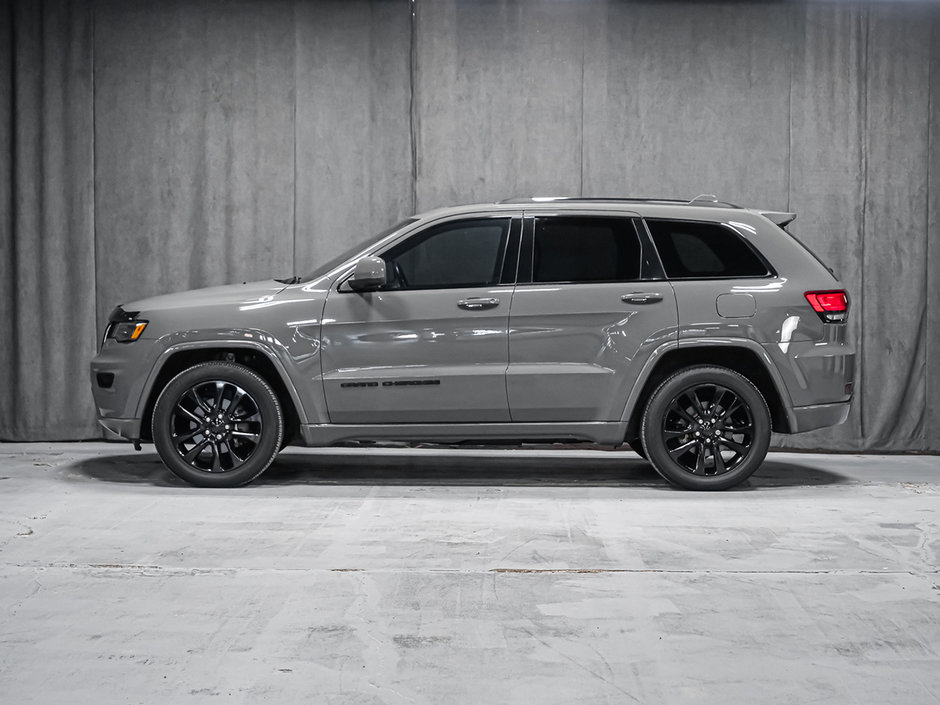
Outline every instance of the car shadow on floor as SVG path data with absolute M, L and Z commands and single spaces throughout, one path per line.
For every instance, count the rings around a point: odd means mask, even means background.
M 595 451 L 460 450 L 395 449 L 325 449 L 282 452 L 271 466 L 252 486 L 328 485 L 333 486 L 482 486 L 557 487 L 641 487 L 672 489 L 655 471 L 649 463 L 632 453 Z M 144 452 L 93 457 L 70 465 L 69 470 L 83 477 L 101 482 L 146 484 L 164 487 L 184 487 L 189 486 L 168 471 L 155 453 Z M 772 455 L 751 478 L 733 491 L 840 484 L 849 482 L 850 478 L 823 468 L 815 460 L 802 463 L 775 461 Z

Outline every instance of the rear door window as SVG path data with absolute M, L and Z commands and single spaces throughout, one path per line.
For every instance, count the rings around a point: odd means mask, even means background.
M 533 283 L 561 283 L 634 281 L 640 279 L 641 263 L 641 246 L 632 219 L 605 217 L 542 217 L 535 221 L 533 261 Z

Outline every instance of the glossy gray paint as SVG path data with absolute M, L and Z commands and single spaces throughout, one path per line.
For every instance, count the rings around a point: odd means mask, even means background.
M 506 381 L 512 418 L 515 422 L 617 421 L 621 418 L 625 401 L 644 363 L 659 344 L 676 340 L 676 302 L 672 288 L 667 281 L 577 284 L 538 284 L 518 286 L 513 297 L 510 319 L 509 355 L 510 361 Z M 650 303 L 641 304 L 624 301 L 624 297 L 639 299 L 650 295 Z
M 514 290 L 510 287 L 431 290 L 355 292 L 331 291 L 327 299 L 322 328 L 322 374 L 330 420 L 334 423 L 382 423 L 497 422 L 510 420 L 506 391 L 507 343 L 510 301 Z M 486 299 L 498 302 L 487 309 L 461 309 L 459 302 Z
M 387 281 L 387 270 L 385 261 L 376 256 L 367 256 L 359 259 L 357 263 L 353 274 L 348 281 L 350 288 L 357 291 L 379 286 L 384 285 Z
M 755 245 L 773 267 L 774 274 L 765 278 L 623 282 L 614 284 L 527 285 L 424 291 L 352 291 L 345 283 L 363 256 L 379 255 L 424 228 L 468 215 L 522 215 L 519 204 L 474 205 L 430 211 L 316 279 L 293 285 L 261 282 L 179 293 L 131 303 L 123 307 L 149 322 L 142 339 L 125 345 L 108 339 L 92 363 L 92 384 L 102 424 L 128 438 L 139 439 L 146 404 L 163 364 L 179 350 L 246 348 L 267 356 L 283 380 L 299 418 L 303 443 L 318 445 L 356 439 L 442 440 L 578 439 L 604 443 L 621 442 L 642 388 L 660 358 L 678 348 L 751 349 L 768 369 L 794 432 L 842 422 L 852 396 L 845 388 L 854 378 L 855 353 L 841 325 L 824 325 L 803 297 L 803 291 L 841 288 L 841 284 L 818 261 L 757 211 L 664 203 L 527 203 L 524 216 L 561 213 L 692 219 L 726 224 Z M 97 372 L 113 372 L 116 380 L 109 390 L 96 385 Z M 460 305 L 470 300 L 496 301 L 480 309 Z

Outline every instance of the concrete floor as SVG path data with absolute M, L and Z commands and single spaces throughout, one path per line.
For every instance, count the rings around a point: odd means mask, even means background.
M 588 451 L 287 450 L 268 473 L 247 489 L 220 491 L 186 487 L 165 471 L 150 446 L 138 454 L 125 444 L 0 444 L 0 703 L 411 703 L 501 703 L 786 704 L 818 702 L 922 705 L 940 702 L 940 457 L 771 454 L 759 474 L 740 490 L 710 495 L 672 490 L 635 454 Z

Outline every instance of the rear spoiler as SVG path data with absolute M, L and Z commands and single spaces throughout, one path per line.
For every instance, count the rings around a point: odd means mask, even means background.
M 797 215 L 796 213 L 788 212 L 766 211 L 760 211 L 760 215 L 765 217 L 780 227 L 783 228 L 796 219 Z

